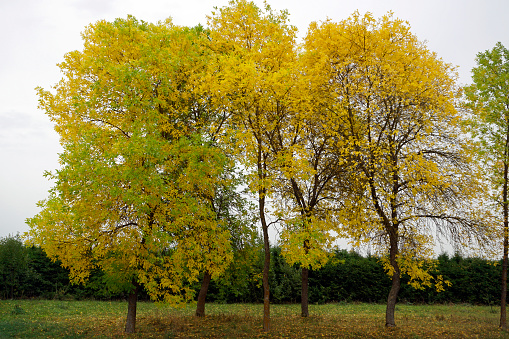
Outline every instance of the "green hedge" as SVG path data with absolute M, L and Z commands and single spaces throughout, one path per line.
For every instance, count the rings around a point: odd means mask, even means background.
M 110 291 L 105 283 L 103 273 L 98 270 L 92 273 L 88 283 L 84 285 L 73 285 L 69 283 L 68 271 L 60 266 L 59 262 L 52 262 L 40 248 L 24 246 L 19 236 L 0 237 L 0 298 L 56 298 L 108 300 L 126 298 L 124 293 Z M 309 271 L 309 303 L 319 303 L 351 301 L 385 303 L 390 287 L 390 280 L 376 257 L 368 256 L 364 257 L 356 253 L 337 249 L 328 263 L 320 269 Z M 457 254 L 451 257 L 445 254 L 438 257 L 438 265 L 435 274 L 441 274 L 453 284 L 440 293 L 433 288 L 417 290 L 407 284 L 408 278 L 403 275 L 399 301 L 414 303 L 447 303 L 498 304 L 500 300 L 500 287 L 501 263 L 477 258 L 464 258 Z M 238 302 L 263 302 L 263 293 L 261 283 L 261 275 L 263 264 L 263 251 L 257 250 L 249 261 L 245 259 L 248 255 L 240 253 L 225 275 L 211 282 L 207 298 L 208 301 L 229 303 Z M 300 268 L 288 265 L 282 256 L 280 248 L 274 246 L 271 250 L 271 266 L 270 277 L 271 301 L 275 303 L 291 303 L 300 302 Z M 200 281 L 193 285 L 198 292 L 200 286 Z M 140 299 L 149 299 L 144 292 Z

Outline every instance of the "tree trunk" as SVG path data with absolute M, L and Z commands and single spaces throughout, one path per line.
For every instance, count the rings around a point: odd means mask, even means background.
M 270 259 L 270 245 L 268 231 L 268 225 L 265 216 L 265 200 L 267 192 L 266 188 L 262 185 L 258 190 L 258 200 L 260 220 L 262 227 L 264 246 L 264 264 L 262 280 L 263 284 L 264 298 L 263 326 L 263 330 L 266 332 L 270 331 L 270 294 L 269 281 Z M 261 145 L 259 142 L 258 147 L 257 160 L 258 178 L 262 184 L 266 176 L 266 164 Z
M 195 315 L 199 317 L 203 317 L 205 314 L 205 307 L 206 297 L 208 289 L 209 284 L 211 280 L 211 276 L 207 269 L 204 274 L 200 291 L 198 297 L 197 303 L 197 307 Z
M 507 229 L 504 225 L 504 252 L 503 256 L 502 275 L 501 280 L 502 284 L 501 289 L 501 305 L 500 324 L 500 328 L 506 331 L 507 329 L 506 311 L 507 289 L 507 280 L 508 258 L 508 244 Z
M 270 331 L 270 294 L 269 281 L 270 259 L 270 247 L 268 231 L 268 226 L 266 222 L 264 210 L 265 202 L 265 189 L 261 189 L 259 192 L 259 207 L 260 219 L 262 226 L 264 245 L 264 265 L 262 281 L 263 282 L 264 300 L 263 325 L 263 330 L 267 332 Z
M 507 295 L 507 277 L 508 263 L 509 241 L 509 226 L 508 215 L 509 213 L 508 208 L 509 208 L 507 199 L 508 193 L 508 165 L 506 161 L 504 164 L 504 172 L 503 195 L 503 232 L 504 236 L 503 245 L 503 263 L 502 267 L 501 288 L 501 305 L 500 324 L 500 328 L 506 331 L 507 329 L 506 305 Z M 507 150 L 506 153 L 507 156 Z
M 302 283 L 301 290 L 301 316 L 303 317 L 307 317 L 309 316 L 308 305 L 308 283 L 309 269 L 304 267 L 302 267 L 301 276 Z
M 265 255 L 264 262 L 263 277 L 264 303 L 263 326 L 263 330 L 267 332 L 270 330 L 270 297 L 269 280 L 270 258 L 270 245 L 268 235 L 268 227 L 265 221 L 264 213 L 263 212 L 262 225 L 264 240 L 264 249 Z
M 139 284 L 135 281 L 133 279 L 133 284 L 135 287 L 130 293 L 128 299 L 128 310 L 126 322 L 125 331 L 127 333 L 135 333 L 136 316 L 137 298 L 139 290 Z
M 393 230 L 392 232 L 389 232 L 390 240 L 390 263 L 394 269 L 392 280 L 392 284 L 390 292 L 388 296 L 387 302 L 386 313 L 386 327 L 395 327 L 395 307 L 401 284 L 400 277 L 400 269 L 398 263 L 397 264 L 398 246 L 397 231 Z
M 308 305 L 308 288 L 309 284 L 308 280 L 309 274 L 309 269 L 305 267 L 301 267 L 301 316 L 303 317 L 307 317 L 309 316 Z M 308 255 L 309 251 L 309 240 L 306 239 L 303 244 L 303 247 L 306 255 Z M 307 217 L 310 219 L 310 216 Z M 311 222 L 311 220 L 307 221 Z

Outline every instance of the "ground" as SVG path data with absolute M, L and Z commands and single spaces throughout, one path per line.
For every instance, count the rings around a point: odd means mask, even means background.
M 123 333 L 127 302 L 35 300 L 2 300 L 0 304 L 0 338 L 195 338 L 509 338 L 509 334 L 498 329 L 499 308 L 487 306 L 457 305 L 415 305 L 399 304 L 396 309 L 396 329 L 386 329 L 384 325 L 385 306 L 380 304 L 350 303 L 338 303 L 322 305 L 310 305 L 310 318 L 300 318 L 300 305 L 271 305 L 271 330 L 268 334 L 262 331 L 262 320 L 263 304 L 206 304 L 206 318 L 193 317 L 194 309 L 193 305 L 178 310 L 148 302 L 139 302 L 138 307 L 137 332 L 129 336 Z

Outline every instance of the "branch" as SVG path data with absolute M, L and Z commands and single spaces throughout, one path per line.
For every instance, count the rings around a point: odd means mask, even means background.
M 128 138 L 130 138 L 129 134 L 124 131 L 119 127 L 109 122 L 99 119 L 90 119 L 87 121 L 92 122 L 100 122 L 111 126 L 117 129 Z

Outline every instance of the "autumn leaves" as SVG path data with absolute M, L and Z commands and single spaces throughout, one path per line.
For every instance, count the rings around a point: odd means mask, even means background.
M 238 194 L 240 171 L 257 202 L 265 249 L 264 283 L 264 330 L 270 330 L 268 273 L 270 260 L 268 211 L 282 225 L 281 242 L 286 260 L 302 265 L 302 316 L 307 316 L 307 271 L 326 262 L 329 248 L 337 236 L 347 237 L 357 244 L 369 243 L 386 262 L 394 283 L 388 300 L 386 324 L 394 327 L 394 309 L 402 273 L 408 274 L 416 284 L 442 283 L 441 277 L 431 277 L 421 263 L 431 257 L 435 229 L 460 240 L 472 240 L 471 234 L 483 235 L 486 226 L 479 214 L 462 211 L 472 197 L 478 197 L 476 171 L 471 168 L 464 145 L 458 139 L 460 117 L 454 106 L 458 95 L 453 71 L 411 34 L 407 24 L 388 15 L 377 20 L 370 15 L 353 14 L 349 19 L 336 23 L 329 21 L 311 24 L 303 45 L 296 44 L 296 29 L 288 23 L 288 14 L 240 0 L 215 11 L 209 18 L 209 29 L 178 27 L 169 22 L 150 24 L 131 18 L 93 24 L 84 33 L 84 50 L 68 53 L 60 66 L 65 76 L 52 93 L 39 88 L 40 105 L 55 123 L 62 140 L 61 168 L 50 176 L 56 183 L 39 214 L 30 220 L 30 239 L 71 269 L 76 281 L 81 281 L 97 266 L 133 286 L 143 283 L 153 298 L 177 304 L 194 296 L 187 285 L 203 271 L 217 279 L 232 259 L 232 226 L 230 206 L 220 203 Z
M 363 17 L 354 14 L 351 18 L 340 23 L 326 22 L 320 25 L 312 25 L 306 43 L 306 51 L 312 58 L 305 70 L 307 74 L 317 74 L 309 83 L 320 95 L 321 105 L 314 108 L 326 120 L 327 134 L 334 138 L 333 149 L 340 154 L 354 183 L 352 191 L 341 201 L 345 206 L 335 213 L 341 221 L 341 227 L 351 238 L 362 243 L 369 242 L 387 262 L 387 270 L 394 280 L 387 304 L 386 326 L 394 326 L 394 307 L 399 290 L 401 274 L 407 274 L 416 285 L 430 285 L 435 280 L 437 286 L 441 285 L 441 277 L 431 277 L 423 268 L 423 262 L 432 258 L 435 226 L 440 232 L 459 238 L 464 235 L 470 241 L 482 240 L 469 238 L 473 234 L 483 234 L 490 229 L 480 211 L 464 213 L 463 206 L 481 196 L 475 170 L 469 162 L 467 144 L 459 143 L 460 117 L 454 106 L 458 93 L 451 67 L 440 60 L 410 33 L 406 24 L 389 16 L 376 20 L 368 15 Z

